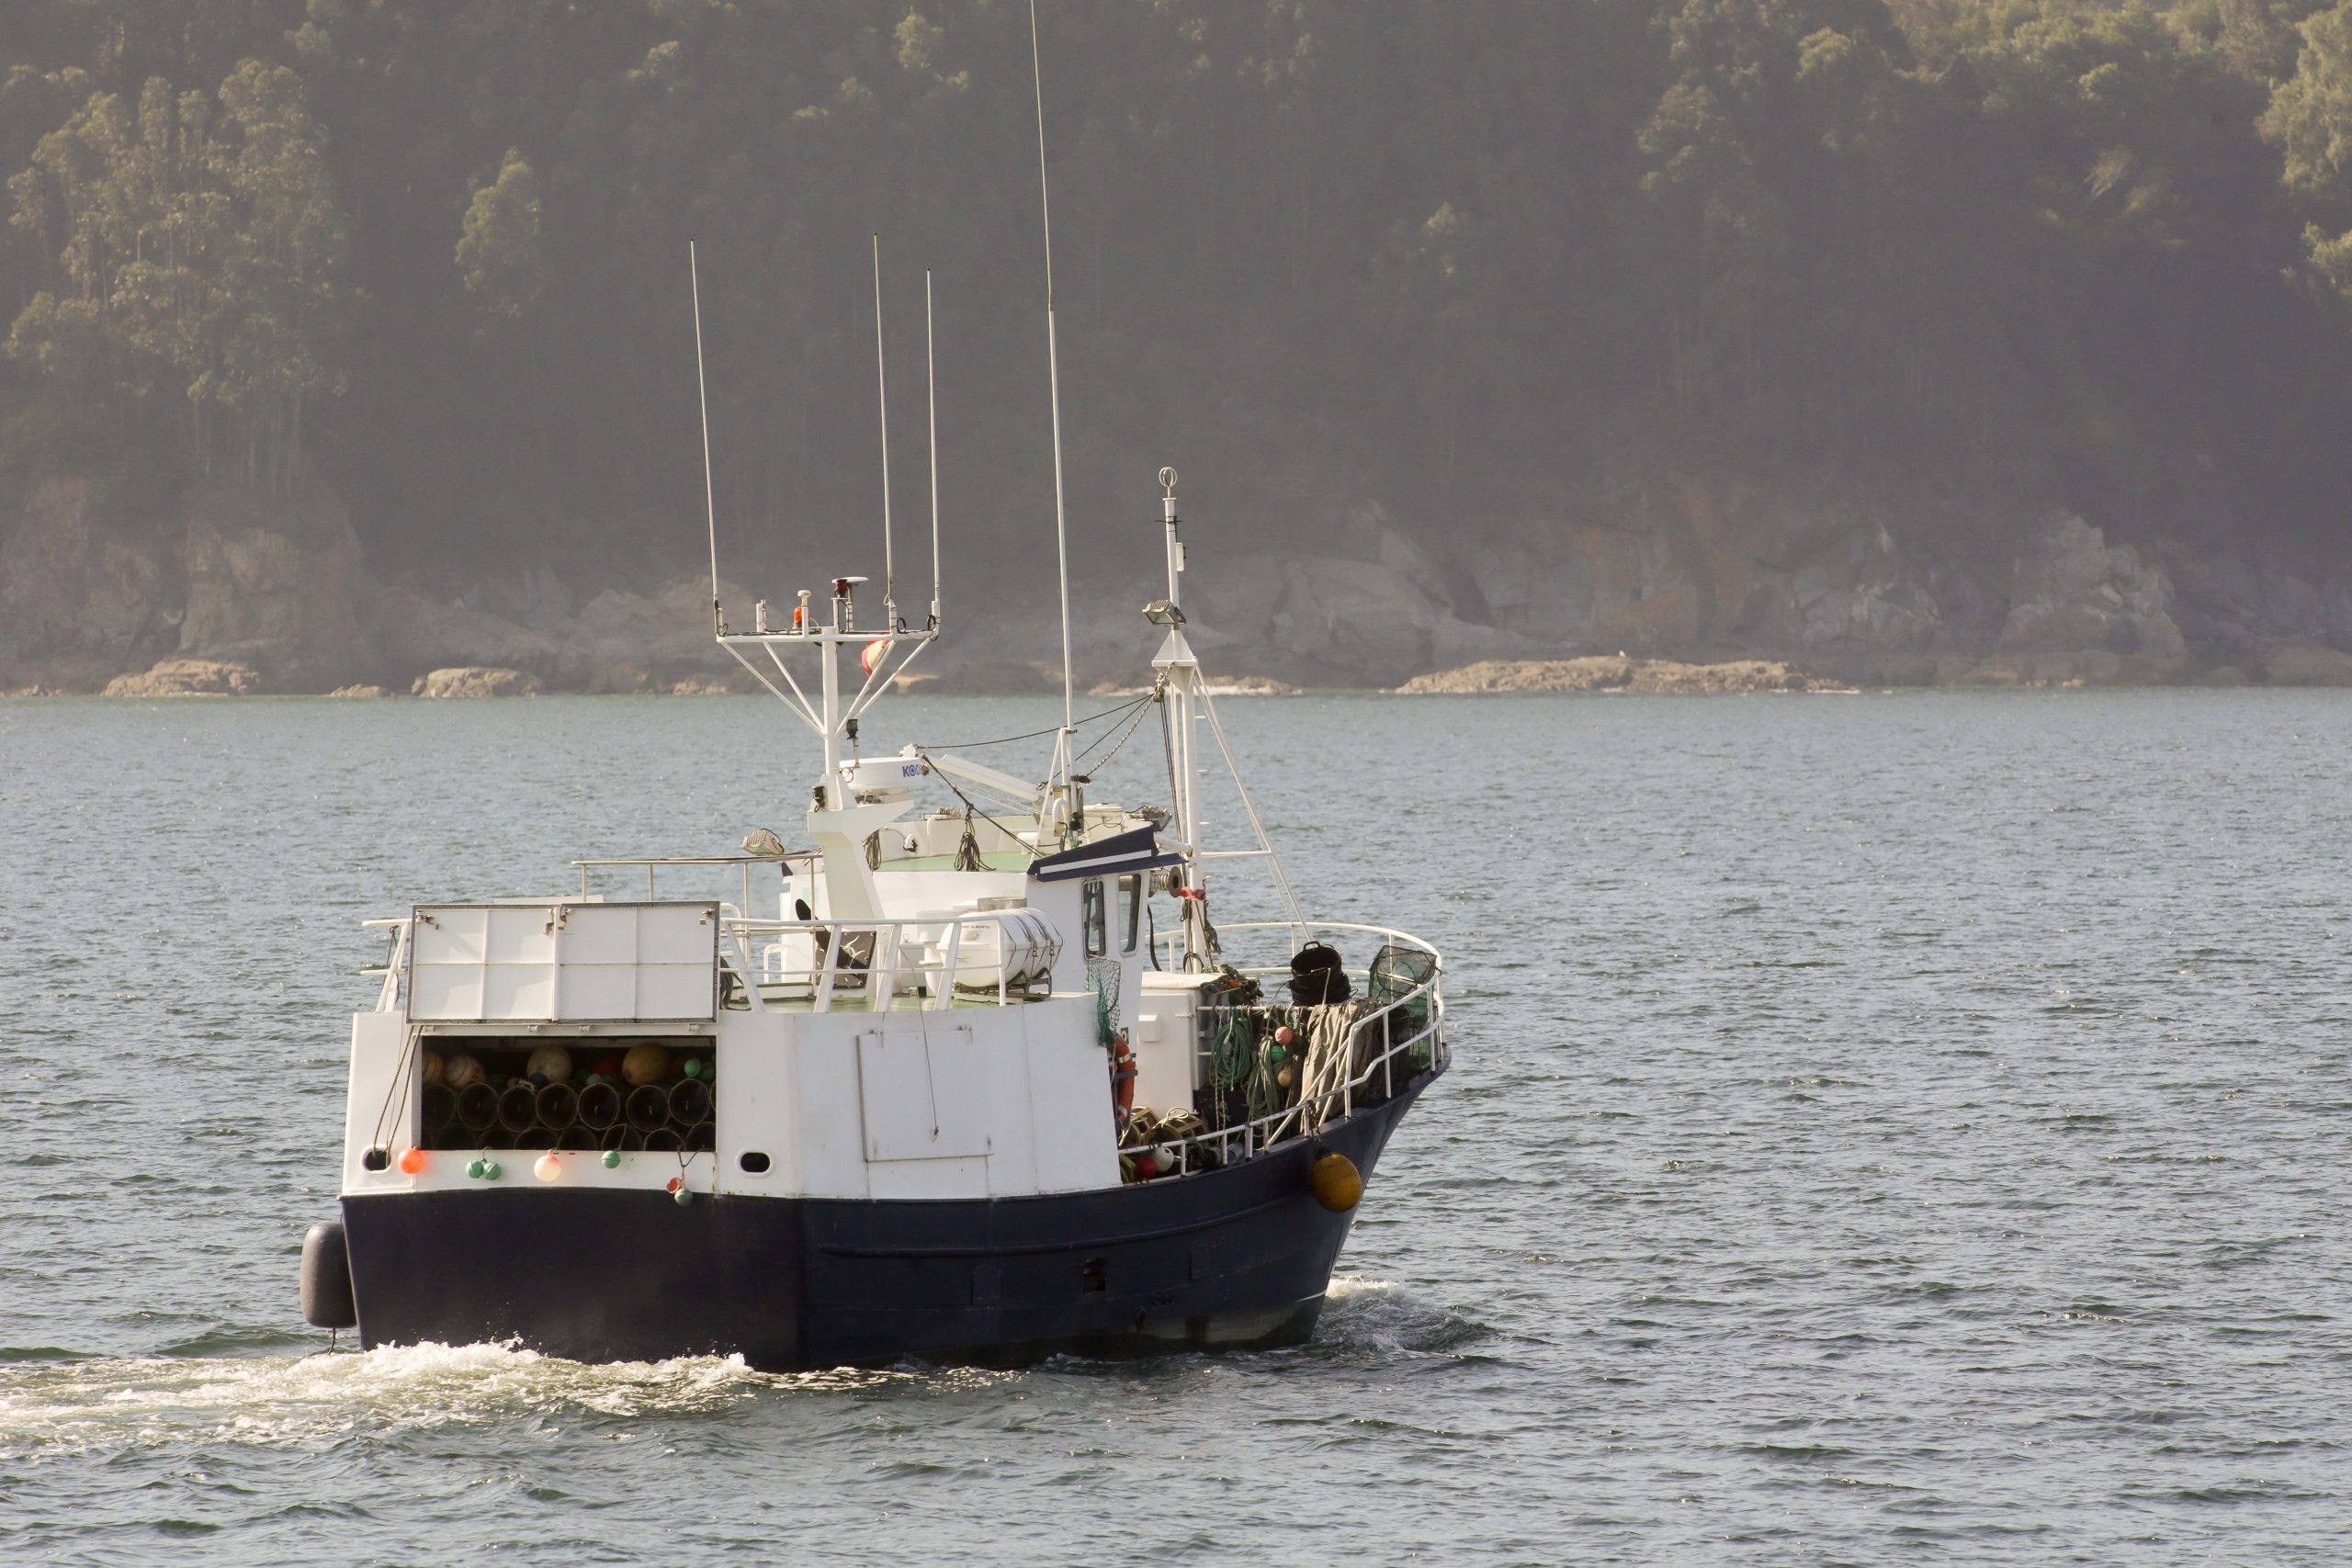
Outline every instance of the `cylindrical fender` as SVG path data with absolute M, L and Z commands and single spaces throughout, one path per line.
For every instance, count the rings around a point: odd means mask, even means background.
M 339 1329 L 355 1328 L 357 1323 L 345 1230 L 341 1223 L 324 1222 L 311 1225 L 304 1238 L 300 1276 L 300 1298 L 303 1317 L 313 1326 Z

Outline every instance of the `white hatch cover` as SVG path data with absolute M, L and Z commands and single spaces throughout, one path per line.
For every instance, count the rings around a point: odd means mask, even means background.
M 989 1122 L 989 1086 L 984 1060 L 967 1026 L 863 1032 L 858 1037 L 860 1083 L 866 1159 L 871 1162 L 957 1158 L 988 1155 L 991 1148 Z
M 410 951 L 409 1017 L 422 1021 L 668 1021 L 712 1020 L 717 1007 L 718 905 L 693 903 L 560 903 L 417 906 Z

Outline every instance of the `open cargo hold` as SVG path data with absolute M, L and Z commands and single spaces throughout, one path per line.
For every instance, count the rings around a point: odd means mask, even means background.
M 420 1147 L 429 1151 L 502 1148 L 700 1152 L 715 1148 L 715 1046 L 709 1042 L 599 1040 L 565 1044 L 495 1036 L 435 1036 L 420 1050 Z

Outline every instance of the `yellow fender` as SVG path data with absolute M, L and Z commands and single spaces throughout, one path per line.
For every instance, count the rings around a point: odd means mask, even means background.
M 1361 1173 L 1349 1157 L 1335 1152 L 1327 1152 L 1315 1160 L 1310 1168 L 1310 1187 L 1317 1201 L 1329 1212 L 1345 1213 L 1353 1209 L 1363 1197 L 1363 1184 Z

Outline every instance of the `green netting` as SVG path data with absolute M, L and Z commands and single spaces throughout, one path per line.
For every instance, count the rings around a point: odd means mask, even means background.
M 1107 1051 L 1115 1045 L 1118 1032 L 1114 1016 L 1113 1001 L 1102 975 L 1090 974 L 1089 979 L 1096 1002 L 1099 1043 Z
M 1379 949 L 1368 974 L 1368 995 L 1374 1007 L 1386 1008 L 1397 1003 L 1385 1019 L 1388 1043 L 1393 1043 L 1424 1035 L 1432 1014 L 1427 987 L 1437 974 L 1436 956 L 1425 951 L 1389 944 Z M 1405 1059 L 1413 1071 L 1423 1071 L 1430 1065 L 1433 1040 L 1423 1036 L 1407 1052 Z
M 1246 1095 L 1249 1117 L 1253 1122 L 1283 1111 L 1287 1103 L 1287 1091 L 1279 1082 L 1278 1075 L 1283 1065 L 1273 1059 L 1279 1051 L 1287 1058 L 1292 1054 L 1273 1043 L 1271 1036 L 1254 1054 L 1254 1064 L 1247 1083 Z
M 1212 1024 L 1210 1073 L 1213 1085 L 1221 1093 L 1242 1088 L 1251 1073 L 1256 1034 L 1253 1018 L 1247 1008 L 1233 1007 L 1216 1010 Z

